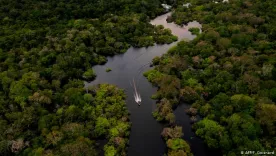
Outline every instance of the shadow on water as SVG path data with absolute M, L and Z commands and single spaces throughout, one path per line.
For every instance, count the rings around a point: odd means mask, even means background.
M 104 145 L 108 143 L 108 140 L 106 139 L 100 139 L 102 140 L 97 140 L 96 143 L 96 148 L 101 149 L 99 152 L 99 155 L 104 155 Z
M 167 52 L 169 48 L 176 44 L 177 42 L 174 43 L 163 45 L 157 45 L 146 48 L 129 48 L 126 53 L 118 55 L 112 57 L 108 57 L 108 62 L 104 65 L 97 65 L 93 67 L 97 75 L 96 79 L 90 83 L 86 83 L 85 87 L 102 83 L 106 83 L 113 84 L 125 90 L 127 96 L 126 101 L 127 107 L 130 113 L 130 119 L 132 123 L 129 142 L 128 155 L 133 156 L 162 156 L 165 152 L 166 146 L 160 135 L 164 126 L 159 123 L 153 118 L 152 113 L 156 106 L 156 101 L 150 98 L 157 90 L 157 88 L 153 87 L 142 74 L 150 68 L 149 64 L 155 56 L 160 56 Z M 192 40 L 196 37 L 190 33 L 186 27 L 180 27 L 172 23 L 167 23 L 166 18 L 170 13 L 162 15 L 151 21 L 151 24 L 158 25 L 162 25 L 166 28 L 171 29 L 174 35 L 178 36 L 179 40 L 184 39 Z M 142 99 L 141 107 L 134 101 L 133 90 L 129 82 L 133 80 L 133 78 L 137 80 L 137 90 L 140 94 Z M 196 146 L 200 141 L 191 142 L 192 147 L 197 147 L 194 152 L 202 150 L 201 146 Z M 188 26 L 192 25 L 201 28 L 201 25 L 197 22 L 191 22 Z M 185 137 L 189 138 L 195 134 L 186 133 Z M 107 67 L 113 70 L 109 72 L 105 71 Z M 181 116 L 185 118 L 185 112 L 183 112 Z M 184 126 L 183 129 L 191 129 Z M 188 123 L 190 121 L 183 121 Z
M 190 106 L 190 105 L 183 103 L 181 103 L 174 111 L 174 112 L 176 119 L 176 125 L 181 126 L 182 126 L 183 134 L 184 134 L 183 139 L 188 142 L 191 148 L 191 150 L 194 155 L 195 156 L 219 156 L 223 155 L 219 152 L 221 151 L 210 150 L 199 137 L 196 136 L 194 131 L 192 130 L 192 126 L 190 118 L 190 116 L 186 114 L 185 110 L 191 107 Z

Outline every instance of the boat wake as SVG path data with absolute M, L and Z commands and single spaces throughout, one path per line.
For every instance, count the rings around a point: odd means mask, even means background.
M 134 79 L 133 80 L 134 95 L 134 99 L 137 104 L 140 105 L 142 100 L 140 95 L 137 91 L 137 90 Z

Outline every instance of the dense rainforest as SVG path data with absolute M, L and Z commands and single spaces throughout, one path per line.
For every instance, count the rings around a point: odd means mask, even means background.
M 173 113 L 173 109 L 183 102 L 191 104 L 191 108 L 185 111 L 191 116 L 191 119 L 194 123 L 193 128 L 197 136 L 201 137 L 209 148 L 220 151 L 225 155 L 233 156 L 241 154 L 241 151 L 272 151 L 276 149 L 276 57 L 275 48 L 276 50 L 276 4 L 274 0 L 235 0 L 223 1 L 194 0 L 190 1 L 178 1 L 172 14 L 166 21 L 173 22 L 180 25 L 185 25 L 190 21 L 197 20 L 203 25 L 202 33 L 195 28 L 189 30 L 194 34 L 198 35 L 196 39 L 190 42 L 181 41 L 164 55 L 153 59 L 154 68 L 144 74 L 150 82 L 159 88 L 157 92 L 151 98 L 158 99 L 157 108 L 152 115 L 159 121 L 167 122 L 170 126 L 164 129 L 162 135 L 167 139 L 168 134 L 175 137 L 174 141 L 176 145 L 180 145 L 179 140 L 181 136 L 179 132 L 180 127 L 175 126 L 175 117 Z M 180 146 L 176 146 L 168 150 L 168 155 L 185 155 L 188 151 L 180 150 Z M 182 5 L 188 2 L 192 4 L 188 7 Z M 172 140 L 167 142 L 168 148 L 172 144 Z M 199 114 L 203 119 L 197 122 Z
M 126 155 L 130 125 L 128 112 L 125 105 L 125 96 L 124 91 L 106 83 L 84 90 L 84 81 L 93 80 L 96 76 L 92 68 L 93 65 L 106 63 L 106 56 L 125 52 L 130 46 L 139 47 L 156 44 L 170 43 L 177 40 L 177 37 L 172 35 L 170 30 L 150 25 L 149 20 L 165 12 L 159 0 L 68 0 L 0 0 L 0 155 L 5 156 L 18 155 L 33 156 L 48 155 L 73 156 L 82 155 L 91 156 L 103 153 L 108 156 L 121 155 Z
M 186 110 L 194 123 L 193 127 L 196 134 L 202 138 L 208 147 L 230 156 L 240 155 L 240 151 L 271 151 L 276 148 L 276 56 L 275 52 L 276 44 L 276 6 L 274 0 L 218 0 L 214 1 L 206 0 L 107 0 L 12 0 L 0 0 L 0 155 L 7 156 L 15 155 L 34 156 L 70 155 L 74 156 L 83 155 L 90 156 L 103 154 L 108 156 L 121 155 L 127 155 L 128 138 L 131 125 L 125 102 L 126 95 L 124 91 L 112 85 L 104 84 L 84 89 L 84 81 L 92 81 L 97 76 L 91 66 L 98 64 L 105 64 L 107 56 L 123 53 L 131 46 L 136 47 L 146 47 L 156 44 L 172 43 L 178 39 L 172 35 L 170 30 L 149 24 L 149 20 L 166 12 L 160 4 L 165 3 L 170 4 L 174 7 L 172 15 L 166 20 L 181 25 L 185 25 L 189 22 L 195 20 L 203 24 L 202 33 L 196 28 L 188 29 L 198 37 L 191 42 L 181 41 L 166 54 L 153 60 L 154 69 L 143 74 L 159 89 L 151 98 L 158 99 L 157 108 L 153 113 L 153 117 L 160 121 L 166 122 L 168 126 L 164 128 L 161 134 L 167 144 L 169 156 L 192 156 L 189 145 L 183 138 L 182 127 L 175 125 L 175 117 L 172 110 L 183 102 L 191 104 L 191 108 Z M 203 118 L 197 122 L 199 115 Z M 186 3 L 191 3 L 191 5 L 182 5 Z

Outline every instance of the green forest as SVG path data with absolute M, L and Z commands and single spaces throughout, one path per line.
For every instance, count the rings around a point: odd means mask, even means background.
M 181 41 L 161 57 L 157 57 L 152 60 L 153 69 L 143 74 L 159 90 L 151 97 L 157 100 L 157 108 L 153 113 L 153 117 L 158 121 L 165 122 L 168 126 L 163 129 L 161 136 L 166 143 L 168 149 L 165 155 L 172 156 L 193 156 L 192 152 L 188 143 L 183 138 L 183 127 L 175 126 L 175 116 L 172 111 L 180 104 L 184 102 L 191 105 L 187 112 L 195 123 L 193 129 L 209 148 L 220 151 L 225 155 L 230 156 L 240 155 L 240 151 L 273 151 L 276 147 L 276 26 L 276 4 L 274 0 L 229 0 L 229 2 L 204 0 L 54 0 L 0 0 L 0 155 L 7 156 L 19 155 L 24 156 L 94 156 L 103 154 L 107 156 L 126 156 L 129 139 L 131 124 L 125 100 L 126 96 L 125 91 L 111 84 L 102 84 L 85 89 L 84 81 L 93 81 L 97 76 L 92 66 L 106 63 L 106 57 L 126 52 L 129 47 L 147 47 L 156 44 L 167 44 L 177 41 L 177 37 L 171 34 L 171 30 L 166 29 L 162 26 L 154 26 L 149 23 L 150 20 L 166 12 L 160 4 L 165 3 L 173 6 L 173 12 L 167 21 L 183 26 L 189 22 L 195 20 L 202 24 L 202 34 L 197 28 L 190 28 L 191 33 L 198 36 L 192 42 Z M 188 8 L 182 5 L 187 2 L 192 3 Z M 197 120 L 197 115 L 201 116 L 203 120 Z
M 231 156 L 240 155 L 240 151 L 272 151 L 276 149 L 276 57 L 275 49 L 276 47 L 276 5 L 274 0 L 229 0 L 229 2 L 200 0 L 192 0 L 190 7 L 183 7 L 183 3 L 189 1 L 178 1 L 174 11 L 167 21 L 174 22 L 179 25 L 185 25 L 190 21 L 196 20 L 202 24 L 203 27 L 201 35 L 196 28 L 189 29 L 193 34 L 197 34 L 197 38 L 190 42 L 181 41 L 164 55 L 153 59 L 154 68 L 144 74 L 151 83 L 159 88 L 157 92 L 151 97 L 158 100 L 157 109 L 153 112 L 153 116 L 159 121 L 167 122 L 170 126 L 162 134 L 167 134 L 169 129 L 169 134 L 180 137 L 179 129 L 182 127 L 174 127 L 175 117 L 172 110 L 181 103 L 188 103 L 192 107 L 186 111 L 191 117 L 192 122 L 197 120 L 196 115 L 200 115 L 203 119 L 196 122 L 193 126 L 196 135 L 203 139 L 207 146 L 211 149 L 222 151 L 223 155 Z M 171 142 L 167 142 L 169 149 L 168 155 L 174 156 L 189 155 L 190 151 L 184 148 L 184 143 L 175 143 L 176 146 L 182 144 L 182 149 L 178 146 L 171 148 Z M 180 139 L 173 139 L 176 142 Z
M 108 156 L 121 155 L 126 155 L 130 128 L 129 115 L 126 107 L 124 91 L 112 85 L 104 84 L 84 90 L 84 81 L 92 81 L 96 76 L 91 66 L 98 64 L 104 64 L 107 56 L 123 53 L 131 46 L 136 47 L 145 47 L 157 44 L 171 43 L 177 40 L 177 37 L 172 35 L 170 30 L 150 25 L 149 20 L 165 12 L 159 0 L 112 0 L 106 1 L 99 0 L 0 0 L 0 156 L 18 155 L 29 156 L 51 156 L 55 155 L 66 156 L 90 156 L 104 154 Z M 102 147 L 101 140 L 107 141 Z

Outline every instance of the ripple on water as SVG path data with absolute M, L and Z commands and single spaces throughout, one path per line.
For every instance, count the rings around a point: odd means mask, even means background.
M 131 114 L 130 117 L 132 124 L 129 143 L 128 155 L 133 156 L 162 156 L 165 152 L 166 146 L 160 135 L 164 126 L 159 123 L 153 118 L 152 113 L 156 105 L 156 101 L 150 98 L 157 90 L 157 88 L 153 87 L 142 74 L 146 71 L 150 69 L 149 64 L 154 57 L 164 55 L 170 47 L 174 46 L 177 42 L 171 43 L 173 44 L 157 45 L 146 48 L 129 48 L 126 53 L 113 56 L 114 57 L 108 57 L 108 62 L 104 65 L 97 65 L 93 67 L 97 75 L 96 79 L 89 83 L 85 83 L 86 87 L 102 83 L 106 83 L 113 84 L 125 90 L 127 97 L 126 101 L 128 110 Z M 173 23 L 166 23 L 167 15 L 171 15 L 170 11 L 169 13 L 159 16 L 151 21 L 151 24 L 158 25 L 162 25 L 166 28 L 170 28 L 174 35 L 178 36 L 179 40 L 185 39 L 190 40 L 194 39 L 196 36 L 192 35 L 188 30 L 189 27 L 196 27 L 201 28 L 201 25 L 197 22 L 190 22 L 187 26 L 181 27 Z M 136 81 L 137 86 L 137 91 L 141 94 L 142 102 L 140 108 L 134 100 L 132 89 L 129 82 L 133 80 L 133 77 Z M 203 147 L 196 146 L 197 150 L 203 150 Z M 112 72 L 106 72 L 106 68 L 111 68 Z M 186 137 L 194 137 L 194 135 L 187 134 Z M 181 125 L 185 125 L 191 122 L 185 123 L 181 123 Z M 197 142 L 191 142 L 192 146 Z M 183 118 L 185 113 L 183 110 Z M 183 129 L 188 128 L 184 126 Z

